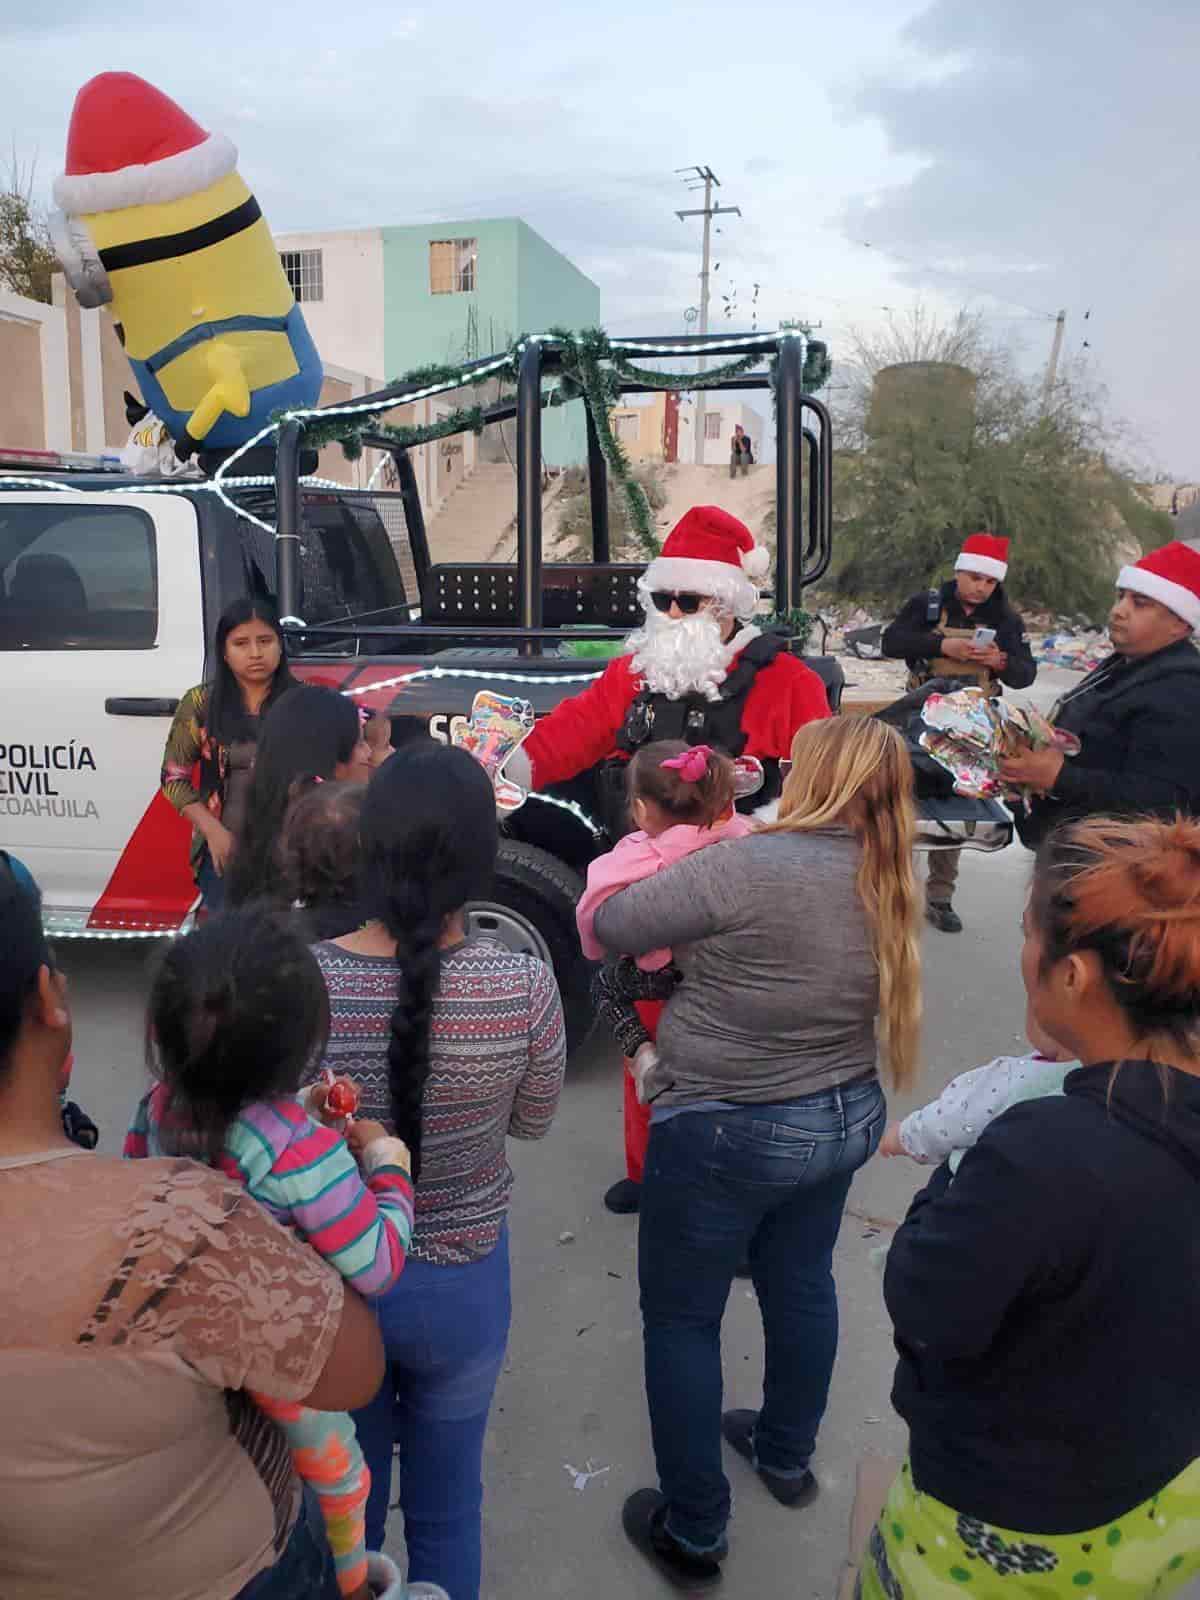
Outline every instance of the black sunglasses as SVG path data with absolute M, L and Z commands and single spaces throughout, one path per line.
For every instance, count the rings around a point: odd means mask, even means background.
M 674 603 L 682 614 L 687 615 L 695 615 L 711 597 L 688 592 L 653 591 L 650 597 L 655 609 L 662 613 L 668 613 Z

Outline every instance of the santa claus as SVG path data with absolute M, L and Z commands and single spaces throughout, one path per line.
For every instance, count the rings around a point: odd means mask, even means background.
M 682 739 L 758 760 L 764 772 L 761 787 L 739 804 L 757 810 L 777 797 L 781 784 L 780 768 L 799 726 L 831 714 L 822 679 L 788 652 L 786 640 L 751 623 L 770 556 L 742 522 L 716 506 L 699 506 L 684 514 L 638 582 L 646 622 L 628 638 L 626 652 L 612 661 L 595 683 L 542 718 L 506 768 L 506 776 L 529 788 L 542 789 L 565 782 L 592 768 L 598 770 L 610 833 L 625 832 L 624 767 L 639 746 L 652 740 Z M 621 1213 L 637 1211 L 650 1116 L 638 1100 L 632 1077 L 625 1072 L 625 1133 L 627 1176 L 605 1194 L 606 1207 Z M 652 1039 L 662 1004 L 646 1003 L 637 1008 Z

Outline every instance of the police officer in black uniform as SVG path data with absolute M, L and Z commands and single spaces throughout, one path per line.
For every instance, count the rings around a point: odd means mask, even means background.
M 1007 571 L 1008 538 L 977 532 L 966 539 L 955 565 L 955 577 L 938 588 L 913 596 L 882 635 L 883 655 L 907 660 L 910 690 L 933 678 L 951 678 L 982 687 L 989 695 L 1000 694 L 1002 684 L 1020 690 L 1033 684 L 1037 670 L 1020 616 L 1009 604 L 1002 585 Z M 952 903 L 959 868 L 960 850 L 930 850 L 928 861 L 927 917 L 942 932 L 960 932 L 963 924 Z

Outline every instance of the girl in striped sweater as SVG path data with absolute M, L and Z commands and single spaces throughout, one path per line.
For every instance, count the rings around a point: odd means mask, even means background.
M 276 1220 L 300 1234 L 360 1293 L 373 1299 L 393 1287 L 403 1267 L 412 1229 L 413 1199 L 407 1146 L 373 1121 L 349 1121 L 346 1136 L 312 1119 L 296 1097 L 305 1071 L 324 1049 L 329 1023 L 328 1000 L 319 969 L 300 935 L 284 916 L 247 908 L 208 922 L 170 947 L 154 982 L 148 1013 L 148 1060 L 159 1081 L 139 1105 L 124 1145 L 127 1158 L 187 1155 L 216 1167 L 241 1184 Z M 291 1444 L 295 1468 L 320 1501 L 343 1596 L 364 1600 L 386 1588 L 390 1597 L 403 1593 L 391 1563 L 364 1550 L 364 1510 L 371 1481 L 348 1414 L 317 1411 L 254 1394 L 255 1403 L 281 1426 Z M 413 1588 L 411 1594 L 441 1595 L 442 1590 Z

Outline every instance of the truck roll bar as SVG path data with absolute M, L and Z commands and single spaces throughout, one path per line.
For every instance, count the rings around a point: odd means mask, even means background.
M 825 574 L 832 558 L 832 422 L 825 404 L 802 390 L 807 338 L 799 331 L 784 330 L 775 335 L 647 337 L 621 341 L 656 353 L 665 344 L 671 352 L 776 357 L 775 384 L 777 455 L 775 607 L 781 615 L 801 607 L 803 590 Z M 485 424 L 517 418 L 517 596 L 523 655 L 543 654 L 542 545 L 542 377 L 563 371 L 563 345 L 551 337 L 526 340 L 520 354 L 516 395 L 483 408 Z M 276 457 L 276 573 L 281 615 L 291 628 L 303 627 L 300 546 L 302 523 L 299 484 L 301 424 L 290 420 L 280 427 Z M 432 564 L 409 450 L 367 428 L 362 434 L 362 444 L 390 453 L 395 466 L 421 592 Z M 585 407 L 593 563 L 610 564 L 608 472 L 594 420 Z M 764 370 L 732 378 L 720 386 L 735 391 L 770 390 L 773 378 Z M 409 382 L 391 385 L 366 399 L 390 399 L 399 405 L 420 386 Z M 630 378 L 616 383 L 620 395 L 659 391 L 662 387 Z M 492 368 L 492 357 L 463 369 Z

